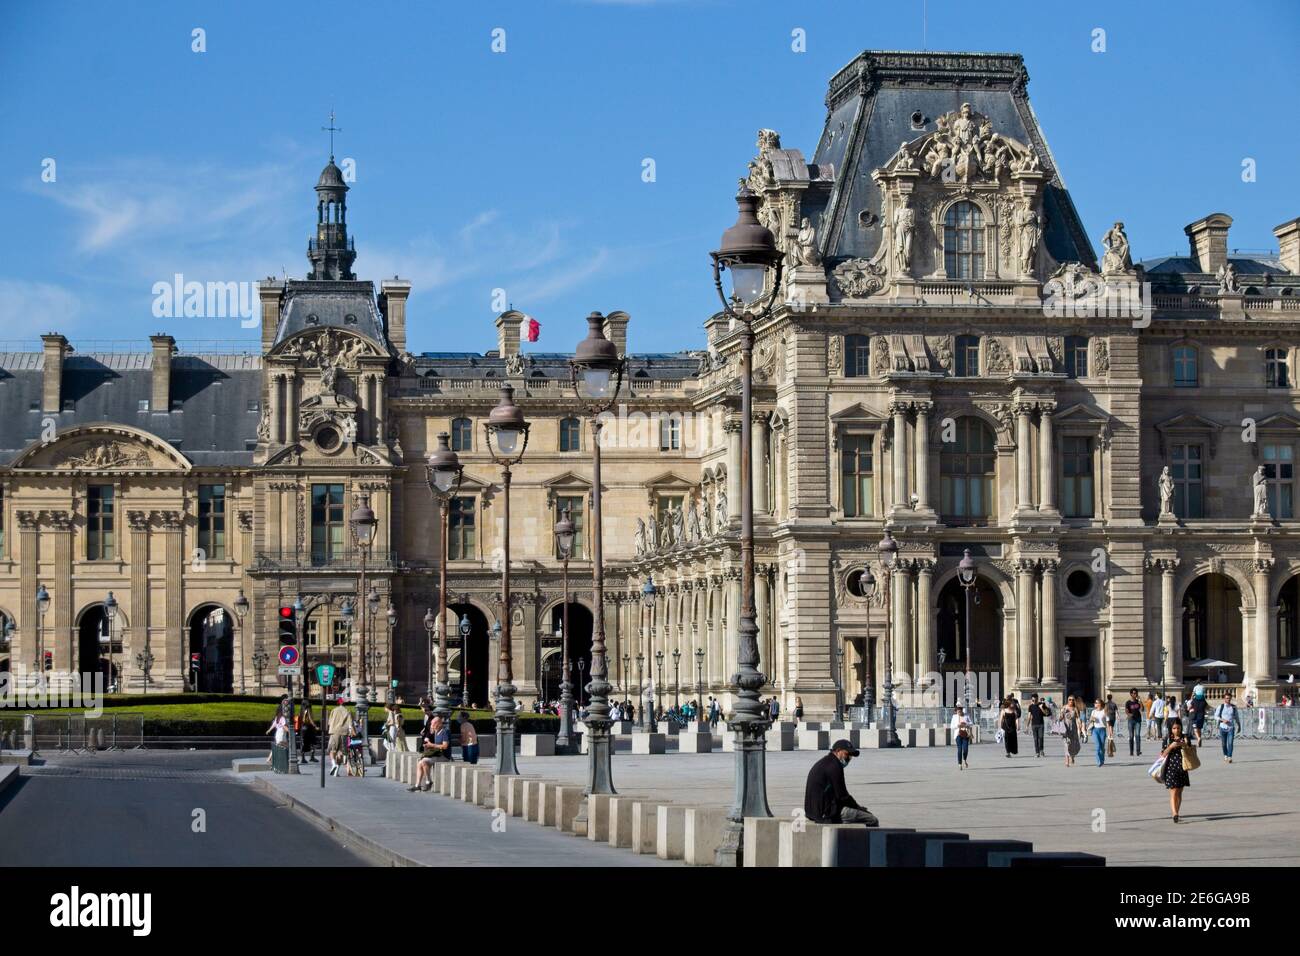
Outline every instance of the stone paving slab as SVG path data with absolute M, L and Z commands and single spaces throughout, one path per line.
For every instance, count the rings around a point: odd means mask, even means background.
M 385 857 L 391 865 L 428 866 L 591 866 L 608 867 L 670 865 L 660 860 L 584 840 L 516 818 L 503 817 L 504 832 L 493 831 L 493 812 L 460 801 L 430 793 L 409 793 L 404 786 L 375 775 L 362 778 L 329 778 L 323 790 L 316 775 L 258 775 L 253 784 L 280 798 L 291 799 L 300 810 L 320 823 L 338 829 L 363 842 L 370 854 Z

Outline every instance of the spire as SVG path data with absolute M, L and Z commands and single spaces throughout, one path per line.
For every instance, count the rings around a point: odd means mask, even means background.
M 321 128 L 330 132 L 330 159 L 322 171 L 316 185 L 318 218 L 315 238 L 309 241 L 308 257 L 313 267 L 308 277 L 312 280 L 354 280 L 355 276 L 351 270 L 356 255 L 354 245 L 347 235 L 346 218 L 346 194 L 349 189 L 344 180 L 342 172 L 334 162 L 333 147 L 333 134 L 340 130 L 334 124 L 334 112 L 330 112 L 330 126 Z

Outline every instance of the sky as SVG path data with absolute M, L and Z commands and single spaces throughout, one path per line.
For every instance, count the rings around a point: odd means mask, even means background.
M 142 0 L 128 4 L 7 0 L 0 35 L 0 209 L 0 349 L 39 349 L 38 334 L 57 330 L 76 343 L 135 340 L 166 331 L 183 343 L 257 341 L 239 317 L 155 316 L 157 282 L 254 282 L 269 275 L 303 278 L 315 214 L 313 186 L 329 154 L 328 114 L 336 115 L 335 155 L 356 169 L 347 211 L 361 279 L 401 276 L 414 283 L 407 324 L 411 351 L 495 349 L 494 309 L 510 304 L 541 321 L 540 351 L 569 351 L 585 334 L 585 314 L 628 311 L 630 349 L 644 353 L 702 347 L 703 322 L 716 307 L 708 254 L 735 217 L 734 191 L 763 127 L 810 158 L 824 121 L 827 80 L 864 49 L 1020 52 L 1030 73 L 1029 97 L 1095 248 L 1113 220 L 1125 220 L 1136 258 L 1186 252 L 1183 226 L 1213 211 L 1232 215 L 1231 248 L 1276 249 L 1271 227 L 1300 214 L 1300 125 L 1294 122 L 1300 6 L 1295 0 L 1167 3 L 874 0 L 529 0 L 525 2 L 276 2 Z

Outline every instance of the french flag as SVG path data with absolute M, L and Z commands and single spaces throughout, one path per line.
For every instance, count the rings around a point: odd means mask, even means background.
M 528 317 L 526 340 L 531 343 L 539 341 L 541 325 L 535 318 Z

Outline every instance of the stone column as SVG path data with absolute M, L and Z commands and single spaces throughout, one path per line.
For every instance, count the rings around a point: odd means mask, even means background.
M 65 668 L 70 674 L 79 672 L 79 648 L 74 637 L 72 592 L 73 572 L 73 525 L 75 518 L 72 513 L 59 511 L 51 515 L 54 544 L 54 586 L 50 587 L 52 608 L 45 622 L 44 649 L 53 651 L 53 669 L 57 671 Z
M 145 691 L 143 671 L 135 664 L 135 654 L 144 650 L 150 622 L 149 609 L 149 512 L 133 510 L 126 514 L 129 527 L 131 592 L 130 597 L 130 642 L 123 645 L 124 655 L 122 666 L 125 688 L 136 693 Z M 134 677 L 133 681 L 126 677 L 129 668 Z
M 1026 402 L 1016 405 L 1017 423 L 1017 512 L 1023 512 L 1032 509 L 1031 494 L 1031 463 L 1030 416 L 1032 406 Z
M 740 511 L 740 477 L 741 473 L 740 424 L 739 420 L 727 420 L 724 425 L 727 441 L 728 462 L 727 469 L 727 510 L 728 518 L 738 518 Z
M 737 650 L 735 640 L 740 615 L 741 593 L 741 585 L 738 572 L 728 575 L 726 582 L 727 610 L 727 617 L 723 631 L 723 665 L 722 676 L 725 683 L 730 677 L 737 669 Z
M 1161 573 L 1161 636 L 1162 646 L 1166 653 L 1162 679 L 1166 686 L 1176 686 L 1181 668 L 1179 661 L 1180 642 L 1177 638 L 1175 624 L 1178 619 L 1174 605 L 1175 593 L 1175 583 L 1174 576 L 1179 560 L 1175 558 L 1165 558 L 1155 562 Z
M 769 684 L 775 687 L 778 681 L 775 668 L 774 648 L 770 609 L 770 579 L 764 567 L 760 566 L 756 568 L 755 585 L 756 619 L 759 629 L 758 640 L 760 651 L 760 669 L 767 677 Z
M 375 389 L 374 393 L 375 425 L 376 432 L 371 439 L 371 444 L 381 446 L 387 443 L 385 388 L 385 377 L 381 374 L 376 374 L 374 378 Z
M 897 686 L 900 682 L 900 675 L 906 673 L 910 681 L 915 679 L 913 664 L 911 657 L 911 564 L 905 560 L 899 559 L 896 564 L 892 577 L 893 601 L 893 611 L 891 649 L 893 660 L 894 682 Z
M 355 379 L 357 404 L 356 421 L 357 426 L 356 437 L 357 443 L 362 444 L 366 443 L 368 430 L 368 409 L 370 402 L 368 391 L 369 387 L 369 374 L 358 374 Z
M 1018 685 L 1029 686 L 1037 681 L 1037 644 L 1035 622 L 1035 580 L 1036 562 L 1032 559 L 1022 558 L 1016 562 L 1017 581 Z
M 1061 658 L 1061 648 L 1056 628 L 1057 572 L 1058 562 L 1052 558 L 1041 561 L 1042 571 L 1042 683 L 1048 685 L 1061 684 L 1059 665 Z
M 151 651 L 155 657 L 152 675 L 164 675 L 163 680 L 168 689 L 178 689 L 183 685 L 189 658 L 188 635 L 184 626 L 184 610 L 185 604 L 183 584 L 184 556 L 182 515 L 178 512 L 162 512 L 159 518 L 164 546 L 166 577 L 164 621 L 165 625 L 164 638 L 160 645 L 151 641 Z
M 1040 412 L 1040 511 L 1052 513 L 1057 510 L 1056 502 L 1054 436 L 1052 408 L 1043 405 Z
M 931 604 L 931 597 L 934 561 L 927 559 L 920 559 L 916 562 L 917 568 L 917 602 L 916 613 L 918 658 L 916 668 L 919 677 L 938 670 L 937 648 L 933 626 L 934 619 Z M 922 434 L 918 427 L 918 435 Z
M 932 511 L 929 483 L 930 472 L 929 455 L 929 416 L 933 406 L 928 402 L 921 402 L 916 405 L 916 425 L 915 429 L 916 469 L 915 485 L 918 498 L 918 511 Z
M 898 509 L 907 509 L 910 505 L 907 481 L 906 443 L 908 403 L 897 401 L 890 404 L 890 413 L 893 418 L 892 455 L 893 491 L 893 508 Z
M 710 575 L 709 580 L 710 610 L 709 617 L 708 656 L 706 664 L 706 681 L 711 688 L 717 686 L 726 680 L 725 647 L 725 639 L 723 631 L 723 621 L 724 617 L 722 579 L 716 575 Z
M 766 413 L 760 413 L 753 416 L 753 451 L 752 478 L 754 493 L 754 510 L 757 515 L 770 511 L 768 476 L 769 438 Z
M 1260 558 L 1253 561 L 1253 583 L 1256 603 L 1253 640 L 1247 649 L 1247 642 L 1243 640 L 1243 683 L 1247 686 L 1255 685 L 1260 681 L 1270 681 L 1274 678 L 1271 648 L 1271 624 L 1273 609 L 1270 599 L 1270 574 L 1274 561 L 1268 558 Z
M 271 441 L 277 444 L 284 444 L 284 435 L 283 402 L 281 389 L 283 381 L 283 375 L 279 372 L 271 374 L 269 393 L 270 405 Z
M 290 372 L 286 378 L 287 399 L 286 404 L 286 442 L 292 444 L 298 440 L 298 434 L 300 395 L 301 386 L 299 378 L 296 372 Z

